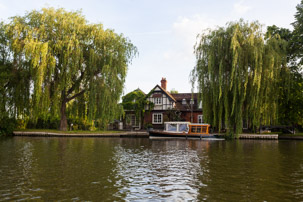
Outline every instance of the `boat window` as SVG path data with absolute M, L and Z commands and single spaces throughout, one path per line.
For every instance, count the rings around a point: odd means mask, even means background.
M 207 126 L 203 126 L 202 129 L 202 133 L 207 133 Z
M 191 133 L 196 133 L 196 126 L 192 126 L 191 129 Z
M 167 129 L 169 131 L 177 131 L 177 124 L 168 124 Z
M 182 132 L 187 132 L 188 131 L 188 127 L 187 124 L 180 124 L 179 127 L 179 131 Z
M 197 133 L 201 133 L 201 126 L 197 126 L 197 130 L 196 131 Z

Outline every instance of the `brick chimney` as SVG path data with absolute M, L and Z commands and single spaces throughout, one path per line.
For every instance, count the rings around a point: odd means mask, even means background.
M 167 86 L 167 82 L 166 78 L 162 77 L 161 83 L 161 87 L 166 90 Z

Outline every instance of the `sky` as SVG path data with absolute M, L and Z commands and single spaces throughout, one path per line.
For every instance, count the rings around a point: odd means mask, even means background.
M 292 29 L 291 23 L 294 21 L 294 15 L 296 12 L 296 5 L 300 3 L 300 0 L 84 0 L 0 0 L 0 20 L 7 21 L 9 17 L 23 14 L 34 9 L 39 10 L 44 7 L 64 8 L 69 11 L 82 10 L 83 14 L 90 23 L 102 23 L 106 29 L 113 29 L 117 33 L 122 34 L 126 37 L 137 47 L 139 54 L 134 58 L 129 66 L 125 84 L 124 93 L 125 94 L 139 88 L 147 94 L 155 85 L 160 84 L 162 77 L 167 78 L 167 90 L 176 90 L 180 93 L 187 93 L 191 92 L 191 84 L 189 80 L 189 75 L 195 64 L 194 46 L 197 40 L 197 35 L 208 29 L 214 29 L 219 26 L 225 26 L 227 22 L 233 21 L 237 21 L 241 18 L 248 22 L 259 21 L 264 27 L 272 25 Z

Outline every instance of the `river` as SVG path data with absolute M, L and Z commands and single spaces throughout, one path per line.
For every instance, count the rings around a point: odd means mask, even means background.
M 52 201 L 56 200 L 91 201 L 197 201 L 303 201 L 303 141 L 253 140 L 217 141 L 183 140 L 150 140 L 146 138 L 53 138 L 31 137 L 13 137 L 11 138 L 0 139 L 0 201 L 33 200 L 41 200 Z

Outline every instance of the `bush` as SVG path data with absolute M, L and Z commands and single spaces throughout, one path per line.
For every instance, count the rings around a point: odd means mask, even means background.
M 0 136 L 8 135 L 12 135 L 15 128 L 16 128 L 17 124 L 16 120 L 13 118 L 4 117 L 0 119 Z
M 153 128 L 153 125 L 150 123 L 146 123 L 144 126 L 145 129 Z
M 42 118 L 38 118 L 36 122 L 32 120 L 29 120 L 27 124 L 26 123 L 26 128 L 31 129 L 58 129 L 60 125 L 60 119 L 52 118 L 48 118 L 44 119 Z

